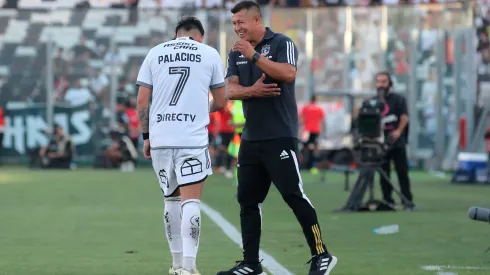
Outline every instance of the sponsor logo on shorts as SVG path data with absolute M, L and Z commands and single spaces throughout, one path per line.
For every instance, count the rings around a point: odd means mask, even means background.
M 195 158 L 189 158 L 184 161 L 181 167 L 181 175 L 184 176 L 189 176 L 199 174 L 203 172 L 203 165 L 201 161 Z
M 158 174 L 160 181 L 160 183 L 164 185 L 168 188 L 169 188 L 169 184 L 167 174 L 165 170 L 163 169 L 161 169 Z

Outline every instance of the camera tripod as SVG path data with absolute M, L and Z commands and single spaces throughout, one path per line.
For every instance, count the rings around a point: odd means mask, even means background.
M 361 164 L 359 176 L 352 190 L 346 203 L 342 208 L 336 211 L 343 212 L 374 211 L 394 211 L 395 209 L 393 205 L 380 201 L 374 199 L 374 180 L 376 172 L 377 172 L 390 184 L 397 195 L 398 195 L 405 205 L 412 205 L 412 203 L 395 187 L 386 173 L 381 168 L 381 164 Z M 363 200 L 366 192 L 369 192 L 369 198 L 367 202 L 363 204 Z

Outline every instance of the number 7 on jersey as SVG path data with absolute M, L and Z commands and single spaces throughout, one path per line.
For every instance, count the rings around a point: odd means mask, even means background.
M 179 75 L 179 79 L 177 84 L 175 88 L 169 105 L 172 106 L 176 106 L 182 93 L 185 86 L 188 80 L 190 72 L 190 67 L 169 67 L 169 75 Z

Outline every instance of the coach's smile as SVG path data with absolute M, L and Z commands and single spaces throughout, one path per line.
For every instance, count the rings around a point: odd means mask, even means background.
M 236 33 L 241 39 L 245 39 L 246 37 L 247 31 L 242 29 L 243 30 L 236 31 Z

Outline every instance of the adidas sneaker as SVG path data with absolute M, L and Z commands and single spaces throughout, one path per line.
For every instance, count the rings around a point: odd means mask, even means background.
M 329 275 L 337 263 L 338 259 L 336 257 L 326 253 L 315 256 L 310 260 L 311 264 L 310 270 L 308 274 L 309 275 Z
M 242 275 L 267 275 L 267 273 L 263 272 L 263 269 L 260 263 L 258 264 L 253 265 L 245 263 L 246 262 L 240 261 L 242 262 L 237 262 L 237 265 L 231 269 L 227 271 L 221 271 L 216 274 L 219 275 L 234 275 L 238 274 Z

